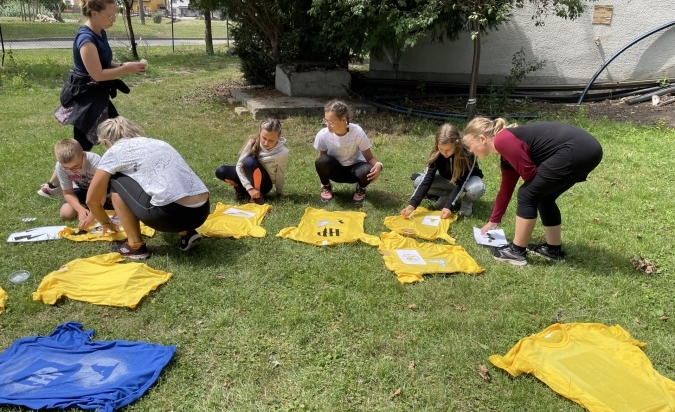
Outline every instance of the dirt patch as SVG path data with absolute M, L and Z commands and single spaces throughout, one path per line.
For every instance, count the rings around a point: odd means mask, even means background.
M 640 125 L 654 125 L 665 126 L 671 128 L 675 128 L 675 104 L 663 106 L 656 106 L 652 105 L 651 101 L 630 105 L 626 103 L 625 99 L 617 99 L 598 102 L 586 102 L 581 105 L 571 104 L 546 104 L 549 112 L 559 111 L 572 116 L 579 114 L 583 114 L 587 118 L 598 120 L 604 119 L 623 122 L 631 122 Z
M 574 103 L 553 103 L 545 101 L 528 100 L 520 101 L 511 101 L 506 109 L 507 113 L 516 114 L 537 114 L 541 115 L 547 113 L 564 117 L 582 116 L 594 120 L 605 120 L 634 123 L 638 125 L 654 125 L 675 128 L 675 103 L 662 106 L 653 106 L 651 101 L 630 105 L 626 102 L 630 97 L 619 99 L 612 99 L 596 102 L 584 102 L 581 106 Z M 393 91 L 385 89 L 379 89 L 377 97 L 389 102 L 387 95 L 404 96 L 394 102 L 398 105 L 431 112 L 450 113 L 465 113 L 466 98 L 439 98 L 430 95 L 425 97 L 422 93 L 414 93 L 408 96 L 402 95 L 400 91 Z M 245 85 L 241 81 L 220 84 L 213 87 L 212 93 L 220 96 L 229 95 L 227 89 L 243 89 L 254 98 L 263 99 L 278 98 L 287 96 L 274 88 Z M 486 98 L 479 98 L 478 115 L 487 115 L 491 113 L 489 108 L 485 106 Z M 343 99 L 348 104 L 355 104 L 358 100 L 350 98 Z M 668 100 L 670 96 L 662 96 L 662 100 Z M 330 101 L 330 97 L 318 100 Z

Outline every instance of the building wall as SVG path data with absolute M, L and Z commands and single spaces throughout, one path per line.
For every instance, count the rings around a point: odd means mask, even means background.
M 543 60 L 547 63 L 544 68 L 528 75 L 521 85 L 586 85 L 602 64 L 628 43 L 654 29 L 675 20 L 675 4 L 673 0 L 651 0 L 647 1 L 623 0 L 605 1 L 589 5 L 583 15 L 574 21 L 548 16 L 543 27 L 535 27 L 532 17 L 533 11 L 531 6 L 514 10 L 514 18 L 497 30 L 482 36 L 479 83 L 485 84 L 491 79 L 498 82 L 511 72 L 513 55 L 522 48 L 527 60 Z M 465 32 L 458 41 L 441 43 L 424 40 L 402 54 L 399 64 L 398 78 L 425 81 L 444 81 L 468 83 L 472 64 L 473 44 L 469 34 Z M 619 84 L 633 81 L 659 80 L 665 78 L 675 78 L 675 25 L 656 33 L 632 46 L 614 59 L 600 75 L 595 83 Z M 394 78 L 392 64 L 385 58 L 381 60 L 370 60 L 370 76 L 377 78 Z M 592 24 L 595 4 L 614 6 L 611 24 Z

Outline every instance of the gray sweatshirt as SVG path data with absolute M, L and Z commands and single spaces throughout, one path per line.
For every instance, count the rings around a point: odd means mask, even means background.
M 276 189 L 277 194 L 284 194 L 285 171 L 288 161 L 289 150 L 285 145 L 286 139 L 281 136 L 276 145 L 269 150 L 261 146 L 257 159 L 265 169 L 269 175 Z M 240 180 L 245 189 L 249 190 L 253 188 L 252 184 L 245 175 L 243 169 L 243 160 L 250 155 L 252 143 L 250 140 L 242 151 L 236 165 L 236 170 Z

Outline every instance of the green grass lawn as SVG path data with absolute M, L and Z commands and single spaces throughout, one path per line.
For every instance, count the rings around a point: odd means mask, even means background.
M 3 37 L 6 42 L 19 40 L 40 39 L 72 39 L 83 20 L 83 16 L 76 14 L 64 14 L 65 23 L 51 23 L 22 21 L 18 18 L 0 17 Z M 170 19 L 164 17 L 160 23 L 154 23 L 151 17 L 145 17 L 145 25 L 141 24 L 140 17 L 134 16 L 132 20 L 132 25 L 136 38 L 172 38 L 172 24 Z M 204 38 L 204 20 L 194 19 L 182 19 L 173 23 L 173 38 Z M 109 38 L 128 38 L 127 24 L 122 14 L 118 14 L 116 22 L 110 29 L 106 30 Z M 227 38 L 227 22 L 213 19 L 212 24 L 213 38 Z
M 320 202 L 311 141 L 320 127 L 319 118 L 293 117 L 282 122 L 291 152 L 286 185 L 290 198 L 269 200 L 273 208 L 262 224 L 268 235 L 261 239 L 205 239 L 193 252 L 179 252 L 174 234 L 158 234 L 147 242 L 154 255 L 147 264 L 174 274 L 168 282 L 145 298 L 135 310 L 98 306 L 64 298 L 52 307 L 30 298 L 44 276 L 71 260 L 109 252 L 109 243 L 77 243 L 61 240 L 33 244 L 0 244 L 0 285 L 10 296 L 0 320 L 0 351 L 22 336 L 49 335 L 57 325 L 73 319 L 96 331 L 95 339 L 145 341 L 177 346 L 176 356 L 150 391 L 124 411 L 582 411 L 578 405 L 558 395 L 531 376 L 512 377 L 488 363 L 489 354 L 505 354 L 519 339 L 545 329 L 557 315 L 561 322 L 594 322 L 625 327 L 635 338 L 648 343 L 644 351 L 660 374 L 675 379 L 675 345 L 672 235 L 675 231 L 672 183 L 675 179 L 675 130 L 588 119 L 581 112 L 573 118 L 562 118 L 555 113 L 541 113 L 541 119 L 566 121 L 589 130 L 604 146 L 604 160 L 585 183 L 577 185 L 560 198 L 567 263 L 553 264 L 532 258 L 525 268 L 495 263 L 487 250 L 474 243 L 471 228 L 486 223 L 500 182 L 497 157 L 481 161 L 488 190 L 470 218 L 460 218 L 449 231 L 486 271 L 480 275 L 428 276 L 423 283 L 402 286 L 385 266 L 375 247 L 359 244 L 321 248 L 275 237 L 282 227 L 296 226 L 306 207 L 365 211 L 365 232 L 376 235 L 386 230 L 383 219 L 399 213 L 413 190 L 409 174 L 423 169 L 437 123 L 382 112 L 356 117 L 373 142 L 373 153 L 386 165 L 382 176 L 368 191 L 365 206 L 351 205 L 351 185 L 335 185 L 337 198 L 327 206 Z M 233 189 L 214 178 L 218 165 L 234 163 L 245 136 L 256 131 L 259 123 L 248 116 L 236 116 L 217 86 L 241 79 L 238 60 L 219 51 L 214 57 L 204 57 L 202 47 L 173 54 L 158 48 L 147 48 L 142 56 L 150 62 L 148 75 L 125 77 L 132 91 L 113 100 L 120 113 L 138 122 L 148 135 L 171 142 L 211 190 L 211 202 L 236 203 Z M 59 225 L 58 202 L 38 197 L 35 192 L 50 175 L 54 165 L 53 146 L 58 139 L 71 137 L 71 130 L 53 119 L 62 80 L 70 64 L 70 51 L 16 53 L 0 75 L 0 238 L 35 225 Z M 631 268 L 630 259 L 639 254 L 659 265 L 661 273 L 649 276 Z M 10 284 L 6 276 L 18 269 L 30 270 L 32 277 L 21 285 Z M 502 225 L 509 238 L 513 235 L 515 204 L 513 200 Z M 487 365 L 493 380 L 485 381 L 476 374 L 480 365 Z M 535 239 L 543 236 L 542 226 L 536 226 Z M 118 60 L 127 58 L 124 50 L 116 50 Z M 24 217 L 37 217 L 35 222 L 23 223 Z

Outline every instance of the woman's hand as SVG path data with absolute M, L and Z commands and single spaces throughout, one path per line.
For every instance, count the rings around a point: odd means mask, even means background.
M 488 223 L 484 225 L 481 229 L 481 235 L 483 235 L 489 231 L 494 229 L 496 228 L 498 224 L 497 223 L 489 222 Z
M 261 193 L 257 190 L 255 188 L 251 188 L 253 189 L 248 190 L 249 196 L 250 194 L 251 199 L 256 199 L 260 198 Z
M 108 233 L 113 233 L 120 232 L 120 227 L 116 224 L 112 222 L 104 224 L 101 224 L 102 231 L 102 235 L 104 235 Z
M 125 68 L 126 73 L 128 73 L 145 74 L 147 69 L 147 62 L 139 61 L 141 62 L 126 62 L 121 65 Z
M 400 214 L 406 218 L 412 217 L 411 216 L 415 209 L 416 208 L 411 205 L 408 205 L 407 207 L 400 212 Z

